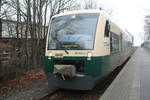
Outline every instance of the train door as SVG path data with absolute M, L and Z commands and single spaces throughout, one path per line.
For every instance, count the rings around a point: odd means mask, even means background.
M 106 52 L 109 54 L 110 50 L 110 39 L 109 41 L 110 35 L 110 24 L 108 20 L 106 20 L 106 22 L 104 32 L 104 44 Z
M 122 43 L 123 39 L 123 35 L 124 34 L 120 33 L 119 40 L 119 63 L 122 64 L 123 60 L 123 51 L 122 53 L 123 49 L 123 41 Z
M 120 51 L 119 44 L 120 40 L 119 37 L 121 37 L 117 34 L 113 32 L 110 32 L 110 46 L 111 50 L 110 48 L 111 52 L 112 60 L 111 58 L 112 62 L 112 63 L 114 67 L 115 69 L 115 67 L 120 65 Z
M 110 48 L 112 54 L 113 53 L 119 53 L 120 51 L 120 49 L 119 46 L 120 48 L 119 44 L 120 40 L 119 42 L 119 35 L 115 34 L 117 33 L 110 32 L 110 46 L 111 50 Z
M 110 32 L 110 53 L 112 53 L 112 43 L 113 45 L 112 40 L 112 32 Z
M 122 52 L 123 48 L 122 49 L 123 44 L 122 40 L 123 38 L 122 37 L 122 33 L 120 33 L 120 43 L 119 41 L 120 52 Z

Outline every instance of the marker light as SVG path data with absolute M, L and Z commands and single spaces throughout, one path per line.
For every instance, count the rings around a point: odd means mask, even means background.
M 51 51 L 48 55 L 49 56 L 51 57 L 52 55 Z

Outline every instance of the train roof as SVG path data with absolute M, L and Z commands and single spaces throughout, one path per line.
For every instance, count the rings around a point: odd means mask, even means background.
M 110 21 L 114 24 L 127 35 L 128 35 L 128 36 L 133 38 L 133 36 L 125 29 L 121 27 L 119 26 L 121 25 L 116 24 L 116 22 L 103 10 L 76 10 L 74 11 L 69 11 L 55 15 L 52 17 L 57 17 L 67 15 L 75 14 L 88 13 L 98 13 L 103 15 L 107 17 L 108 17 L 109 21 Z
M 99 10 L 76 10 L 74 11 L 69 11 L 55 15 L 52 17 L 64 16 L 65 15 L 74 14 L 87 13 L 101 13 L 103 11 Z

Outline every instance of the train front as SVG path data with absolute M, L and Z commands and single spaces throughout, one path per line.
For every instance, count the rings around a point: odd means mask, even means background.
M 93 67 L 96 65 L 95 60 L 92 55 L 94 51 L 95 37 L 99 15 L 98 13 L 76 13 L 74 14 L 67 14 L 58 16 L 54 16 L 51 20 L 51 24 L 50 27 L 48 34 L 46 47 L 45 60 L 45 70 L 48 80 L 49 85 L 53 87 L 71 89 L 87 90 L 93 88 L 98 78 L 96 73 L 97 69 Z

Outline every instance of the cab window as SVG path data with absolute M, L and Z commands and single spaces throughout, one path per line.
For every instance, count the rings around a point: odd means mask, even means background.
M 105 31 L 104 35 L 105 37 L 109 37 L 110 27 L 109 21 L 107 19 L 105 26 Z

